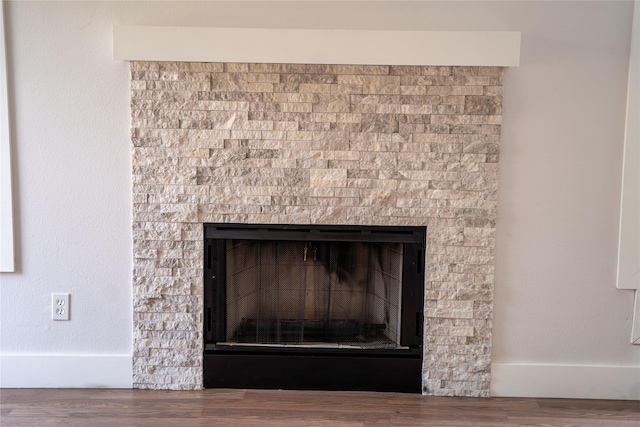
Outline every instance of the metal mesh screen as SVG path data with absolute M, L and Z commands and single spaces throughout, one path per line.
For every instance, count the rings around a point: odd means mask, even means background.
M 398 346 L 400 326 L 400 309 L 402 273 L 402 244 L 395 243 L 273 241 L 242 240 L 227 240 L 227 341 L 237 343 L 276 345 L 338 346 L 354 346 L 366 348 L 394 348 Z

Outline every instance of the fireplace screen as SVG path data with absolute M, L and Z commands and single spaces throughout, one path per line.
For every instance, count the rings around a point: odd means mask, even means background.
M 402 275 L 402 244 L 395 243 L 241 240 L 226 240 L 226 328 L 227 344 L 244 344 L 323 346 L 351 346 L 365 348 L 396 348 L 400 341 L 400 310 Z

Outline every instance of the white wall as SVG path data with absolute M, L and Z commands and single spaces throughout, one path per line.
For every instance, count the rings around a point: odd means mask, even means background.
M 562 388 L 564 396 L 585 397 L 584 388 L 593 382 L 591 397 L 640 398 L 640 347 L 629 344 L 633 294 L 615 289 L 616 255 L 632 2 L 473 2 L 276 3 L 100 2 L 20 2 L 7 5 L 7 34 L 15 139 L 17 273 L 0 275 L 2 385 L 24 386 L 18 376 L 5 373 L 23 370 L 30 360 L 15 355 L 51 355 L 52 365 L 63 356 L 113 356 L 115 370 L 131 352 L 131 241 L 128 79 L 128 64 L 111 61 L 111 25 L 149 25 L 417 30 L 522 31 L 521 66 L 506 72 L 499 199 L 494 327 L 494 393 L 500 395 L 524 394 L 510 378 L 515 370 L 536 368 L 539 376 L 548 376 L 547 386 L 533 385 L 524 391 L 542 397 Z M 50 321 L 50 293 L 72 293 L 72 321 Z M 578 369 L 587 382 L 572 387 L 570 379 L 558 379 L 557 366 Z M 622 368 L 631 373 L 623 379 L 602 383 L 600 374 Z M 120 386 L 97 372 L 93 385 Z M 89 382 L 78 378 L 78 387 Z

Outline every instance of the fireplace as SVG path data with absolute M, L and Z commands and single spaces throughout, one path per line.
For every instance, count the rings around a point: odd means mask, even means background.
M 204 387 L 316 389 L 421 392 L 424 265 L 426 231 L 424 227 L 387 227 L 377 226 L 204 224 L 204 334 L 205 338 Z
M 495 229 L 502 104 L 502 67 L 266 64 L 165 62 L 131 62 L 131 78 L 134 270 L 133 275 L 134 333 L 134 387 L 157 389 L 202 389 L 210 346 L 229 341 L 237 329 L 224 325 L 225 341 L 205 337 L 205 300 L 203 224 L 286 224 L 292 229 L 317 229 L 326 225 L 356 228 L 362 226 L 427 228 L 423 292 L 422 348 L 406 346 L 400 337 L 399 348 L 370 350 L 381 353 L 418 351 L 420 358 L 387 357 L 396 367 L 386 369 L 390 376 L 402 369 L 401 363 L 422 364 L 410 373 L 423 392 L 431 395 L 489 396 Z M 295 333 L 279 343 L 272 331 L 279 326 L 253 323 L 255 315 L 238 314 L 250 333 L 267 330 L 267 343 L 231 342 L 219 353 L 259 345 L 267 349 L 280 345 L 292 352 L 304 353 L 307 342 L 295 342 Z M 352 324 L 352 330 L 390 333 L 394 326 L 374 319 Z M 310 262 L 329 244 L 309 238 L 306 259 Z M 306 237 L 285 249 L 303 260 Z M 337 276 L 338 268 L 323 267 L 317 258 L 316 274 L 321 275 L 323 269 Z M 279 324 L 293 330 L 300 327 L 299 319 Z M 346 347 L 355 344 L 351 339 L 331 345 Z M 358 359 L 341 355 L 347 362 L 359 366 Z M 332 353 L 333 348 L 318 348 L 318 353 Z M 308 331 L 318 324 L 302 324 Z M 355 376 L 342 373 L 344 381 Z M 267 363 L 268 357 L 254 363 Z

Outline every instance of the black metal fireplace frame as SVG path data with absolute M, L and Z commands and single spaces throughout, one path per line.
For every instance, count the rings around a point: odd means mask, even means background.
M 305 389 L 412 392 L 421 392 L 422 360 L 422 340 L 426 238 L 426 227 L 314 225 L 232 224 L 208 224 L 204 225 L 204 387 L 209 388 Z M 277 347 L 254 345 L 218 345 L 226 340 L 225 245 L 226 239 L 268 240 L 400 243 L 404 244 L 401 313 L 400 349 L 366 349 L 287 346 Z

